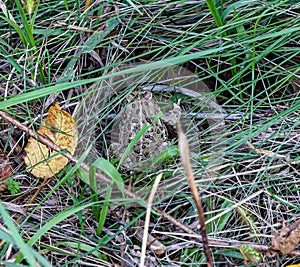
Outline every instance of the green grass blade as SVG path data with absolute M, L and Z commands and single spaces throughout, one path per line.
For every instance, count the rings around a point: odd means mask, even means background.
M 89 203 L 78 207 L 72 207 L 58 214 L 36 232 L 30 239 L 27 243 L 28 246 L 32 246 L 46 233 L 52 228 L 70 216 L 75 214 L 91 206 L 93 204 Z M 17 263 L 21 262 L 25 255 L 28 257 L 26 253 L 24 253 L 24 255 L 20 254 L 16 257 L 16 261 Z M 34 266 L 38 266 L 36 265 L 31 265 Z
M 222 27 L 223 25 L 223 23 L 218 11 L 215 5 L 215 1 L 213 0 L 206 0 L 206 3 L 214 19 L 216 24 L 218 27 Z
M 5 224 L 11 234 L 11 238 L 13 239 L 14 243 L 20 250 L 21 254 L 18 255 L 23 255 L 22 257 L 26 256 L 26 260 L 30 266 L 35 267 L 39 266 L 32 253 L 32 251 L 28 246 L 23 240 L 20 235 L 14 223 L 11 219 L 9 214 L 6 211 L 1 202 L 0 203 L 0 213 Z M 46 266 L 51 266 L 50 263 Z
M 101 233 L 105 222 L 107 217 L 107 214 L 111 197 L 112 192 L 113 188 L 113 184 L 111 184 L 107 190 L 106 197 L 105 195 L 105 200 L 102 205 L 100 215 L 99 217 L 97 231 L 96 231 L 98 236 L 100 236 Z
M 99 169 L 112 179 L 113 182 L 118 186 L 124 196 L 124 182 L 120 174 L 116 168 L 107 160 L 103 158 L 99 158 L 91 165 Z
M 28 44 L 29 46 L 29 48 L 35 48 L 36 46 L 32 31 L 32 29 L 30 26 L 26 17 L 26 14 L 23 8 L 23 6 L 20 0 L 16 0 L 16 4 L 18 8 L 19 13 L 22 21 L 22 23 L 24 27 L 26 39 L 26 40 L 27 43 L 24 44 L 25 48 Z

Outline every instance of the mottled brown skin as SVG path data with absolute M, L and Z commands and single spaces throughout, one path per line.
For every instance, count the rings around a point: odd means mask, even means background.
M 7 154 L 5 153 L 0 153 L 0 182 L 5 180 L 12 176 L 12 171 L 11 167 L 9 163 L 9 158 Z M 3 191 L 7 189 L 7 185 L 3 184 L 0 184 L 0 191 Z
M 300 219 L 295 222 L 294 222 L 289 228 L 283 220 L 283 226 L 279 233 L 272 239 L 272 245 L 271 249 L 276 251 L 277 250 L 284 254 L 288 254 L 294 250 L 298 245 L 300 241 Z
M 136 170 L 144 169 L 146 162 L 142 164 L 140 163 L 148 160 L 152 160 L 168 147 L 170 144 L 166 124 L 173 126 L 178 120 L 180 118 L 181 112 L 178 111 L 175 116 L 172 108 L 168 113 L 164 114 L 153 124 L 153 121 L 156 115 L 162 111 L 153 96 L 151 92 L 141 92 L 136 95 L 129 95 L 127 99 L 129 103 L 115 123 L 112 135 L 112 144 L 110 145 L 109 152 L 110 156 L 120 160 L 123 154 L 132 140 L 136 137 L 137 133 L 145 126 L 149 127 L 147 131 L 143 134 L 135 144 L 130 152 L 124 160 L 122 165 L 125 169 Z

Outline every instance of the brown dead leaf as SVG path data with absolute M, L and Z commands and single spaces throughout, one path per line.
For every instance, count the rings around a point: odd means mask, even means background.
M 9 162 L 9 158 L 7 154 L 5 153 L 0 153 L 0 182 L 6 179 L 7 179 L 13 175 L 11 166 L 10 166 Z M 5 184 L 0 184 L 0 191 L 5 191 L 7 189 L 7 185 Z
M 77 144 L 78 134 L 75 121 L 69 113 L 61 109 L 58 103 L 57 103 L 49 109 L 47 118 L 43 121 L 38 133 L 48 138 L 62 149 L 67 149 L 73 156 Z M 56 155 L 58 152 L 51 150 L 45 145 L 39 142 L 35 139 L 31 137 L 29 140 L 25 150 L 27 154 L 24 158 L 25 163 L 28 168 L 32 168 L 28 171 L 36 177 L 45 179 L 53 176 L 63 169 L 68 162 L 67 158 L 61 154 Z
M 288 227 L 284 221 L 282 222 L 283 226 L 279 233 L 273 238 L 272 239 L 272 245 L 271 249 L 274 250 L 279 251 L 284 254 L 287 254 L 293 251 L 298 245 L 300 241 L 300 219 L 299 219 L 289 227 Z

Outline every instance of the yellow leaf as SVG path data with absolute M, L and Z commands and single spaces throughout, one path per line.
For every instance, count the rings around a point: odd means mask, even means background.
M 62 149 L 67 149 L 73 156 L 77 144 L 78 134 L 75 121 L 69 113 L 61 109 L 57 102 L 54 106 L 50 107 L 47 118 L 43 121 L 38 133 L 49 139 Z M 68 162 L 67 158 L 61 154 L 56 155 L 58 152 L 52 150 L 43 144 L 31 137 L 29 140 L 25 150 L 27 154 L 24 158 L 25 163 L 27 168 L 32 168 L 28 170 L 36 177 L 45 179 L 53 176 L 63 169 Z

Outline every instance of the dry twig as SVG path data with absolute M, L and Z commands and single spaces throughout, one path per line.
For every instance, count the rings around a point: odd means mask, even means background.
M 207 261 L 207 266 L 212 267 L 214 266 L 211 255 L 209 247 L 205 222 L 205 217 L 204 213 L 201 199 L 199 195 L 199 192 L 195 183 L 194 175 L 193 174 L 190 159 L 190 152 L 187 138 L 185 134 L 183 133 L 180 122 L 179 121 L 177 125 L 178 129 L 179 149 L 179 150 L 181 157 L 182 162 L 187 176 L 188 181 L 197 209 L 199 217 L 199 221 L 201 228 L 202 242 L 204 250 L 204 253 L 206 257 Z

